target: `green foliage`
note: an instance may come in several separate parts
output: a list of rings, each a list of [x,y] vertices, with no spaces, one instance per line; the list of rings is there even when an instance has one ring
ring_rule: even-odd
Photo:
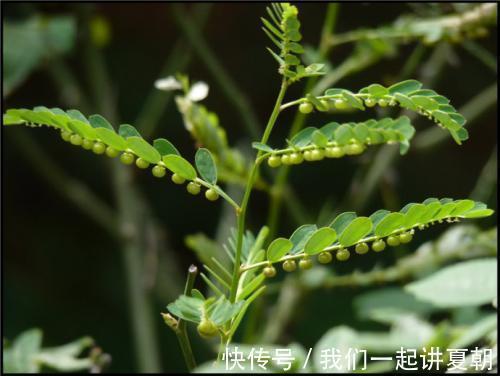
[[[203,185],[230,202],[237,209],[236,203],[226,195],[224,191],[216,185],[217,181],[217,170],[213,156],[208,149],[200,149],[196,155],[196,166],[200,173],[201,179],[197,177],[197,172],[191,163],[180,155],[176,147],[169,141],[163,138],[155,139],[152,145],[142,138],[137,129],[129,124],[121,124],[117,133],[111,124],[101,115],[92,115],[87,119],[80,111],[71,109],[66,112],[58,108],[49,109],[40,105],[32,110],[26,109],[10,109],[3,115],[3,124],[7,126],[16,125],[24,125],[33,127],[46,126],[58,129],[64,141],[70,141],[73,145],[80,146],[97,154],[102,154],[105,150],[108,157],[117,157],[122,151],[121,161],[126,164],[130,164],[136,156],[136,165],[141,168],[147,168],[152,164],[153,175],[163,177],[165,168],[185,180]]]
[[[360,29],[355,31],[337,35],[330,40],[331,45],[336,45],[348,42],[367,39],[372,40],[390,40],[394,39],[407,43],[411,41],[418,40],[426,44],[434,44],[442,40],[454,42],[458,42],[465,38],[479,38],[488,35],[487,26],[496,24],[497,6],[491,3],[476,5],[459,13],[446,14],[441,16],[424,18],[411,15],[406,15],[399,18],[390,25],[385,26],[374,29]]]
[[[304,53],[304,49],[300,43],[302,36],[300,32],[300,22],[298,19],[298,9],[294,6],[287,3],[272,3],[271,6],[266,8],[270,21],[265,18],[261,18],[264,25],[262,29],[279,50],[279,53],[275,53],[272,49],[268,48],[268,50],[279,65],[279,73],[287,78],[288,83],[295,82],[305,77],[318,76],[324,74],[323,68],[325,64],[320,64],[314,63],[307,66],[302,65],[299,56]]]
[[[414,295],[420,300],[432,303],[437,306],[446,308],[469,305],[480,305],[492,302],[497,295],[497,260],[492,258],[465,261],[442,269],[427,278],[409,284],[405,288],[408,292]]]
[[[319,109],[317,103],[323,103],[330,108],[335,107],[339,109],[352,108],[360,110],[364,110],[368,107],[379,106],[399,106],[405,109],[416,112],[428,118],[444,129],[448,130],[455,141],[459,144],[468,138],[468,133],[464,127],[466,120],[449,102],[447,98],[430,89],[422,89],[422,84],[416,80],[412,79],[397,83],[387,88],[377,84],[373,84],[361,89],[356,94],[345,89],[333,88],[325,90],[324,95],[314,97],[310,95],[296,101],[288,103],[282,106],[283,109],[298,104],[314,101],[315,107]]]
[[[236,149],[230,147],[225,130],[219,123],[219,119],[216,113],[210,111],[196,100],[193,100],[192,91],[196,84],[190,87],[187,77],[183,76],[178,76],[179,80],[184,85],[178,85],[183,87],[183,95],[177,95],[175,98],[178,110],[182,115],[186,130],[190,133],[196,142],[196,147],[205,148],[210,151],[218,170],[219,179],[226,182],[243,184],[247,176],[247,167],[249,163],[241,153]]]
[[[79,357],[84,351],[94,347],[94,341],[88,337],[84,337],[67,344],[61,346],[49,348],[42,348],[42,331],[38,329],[31,329],[22,333],[13,341],[12,345],[5,346],[3,350],[3,372],[10,373],[39,373],[45,368],[61,372],[71,372],[89,370],[97,370],[102,367],[106,361],[107,355],[103,354],[96,347],[90,354],[85,357]]]
[[[318,161],[312,157],[313,151],[318,150],[323,152],[325,158],[339,158],[360,153],[353,153],[352,149],[353,145],[359,145],[362,153],[365,150],[366,146],[386,143],[388,144],[399,143],[401,154],[405,154],[409,147],[409,143],[415,132],[414,126],[412,126],[408,117],[404,116],[397,119],[385,118],[377,121],[372,119],[359,123],[352,123],[340,124],[336,122],[331,122],[320,128],[310,127],[304,128],[288,141],[288,148],[275,150],[269,146],[258,143],[253,143],[253,147],[257,149],[265,152],[264,157],[269,158],[275,156],[279,156],[282,164],[294,164],[290,161],[286,161],[288,157],[294,153],[298,153],[302,155],[305,161]]]
[[[346,212],[336,216],[329,226],[319,228],[315,225],[303,225],[295,231],[287,243],[285,238],[281,238],[272,243],[273,247],[270,258],[269,248],[267,262],[271,263],[280,262],[326,251],[341,251],[345,248],[364,243],[375,242],[383,238],[389,239],[389,245],[397,245],[403,242],[411,241],[411,236],[406,239],[402,235],[412,235],[416,229],[422,230],[434,224],[445,222],[454,222],[460,219],[485,217],[492,214],[493,210],[486,208],[485,204],[468,200],[458,200],[429,198],[422,203],[411,203],[402,208],[400,212],[390,212],[386,210],[378,210],[368,217],[359,217],[353,212]],[[265,261],[253,264],[246,263],[242,268],[246,270],[265,265]],[[393,244],[391,242],[391,238],[399,239]]]

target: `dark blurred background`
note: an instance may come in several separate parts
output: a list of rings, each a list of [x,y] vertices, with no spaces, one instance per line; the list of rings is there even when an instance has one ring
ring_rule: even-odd
[[[46,345],[58,345],[83,335],[90,335],[114,358],[109,371],[120,372],[136,369],[124,271],[119,245],[93,221],[60,195],[40,174],[37,165],[31,161],[12,139],[14,133],[22,133],[34,140],[67,176],[80,180],[113,208],[115,202],[107,158],[81,151],[64,142],[52,130],[16,128],[2,129],[3,301],[3,319],[4,337],[11,338],[27,328],[36,326],[44,329]],[[167,57],[182,33],[173,18],[171,5],[159,3],[100,4],[2,3],[3,20],[17,21],[37,12],[46,15],[78,15],[82,7],[90,8],[93,16],[99,16],[109,30],[109,41],[101,48],[116,98],[120,122],[133,124]],[[496,146],[497,130],[496,106],[491,106],[471,122],[470,139],[460,147],[449,137],[437,147],[396,158],[360,215],[367,215],[380,208],[398,209],[408,202],[434,197],[467,198],[474,187],[482,169]],[[265,49],[270,43],[261,30],[260,16],[265,14],[265,4],[238,4],[224,3],[211,6],[203,34],[216,56],[249,99],[261,124],[265,124],[277,94],[279,82],[275,63]],[[158,264],[150,273],[166,273],[166,263],[183,271],[197,259],[184,243],[184,236],[199,232],[214,237],[223,205],[188,196],[182,188],[153,178],[149,173],[134,169],[133,176],[161,226],[163,239]],[[294,168],[290,178],[292,186],[311,218],[316,219],[327,200],[333,209],[344,198],[354,176],[367,169],[377,150],[373,149],[361,157],[327,161]],[[319,291],[308,298],[307,308],[286,332],[286,338],[311,347],[325,330],[335,325],[354,322],[350,302],[358,290]],[[496,82],[496,73],[458,45],[453,47],[433,88],[446,97],[459,109],[474,96]],[[209,82],[211,92],[203,104],[218,114],[232,145],[249,145],[251,140],[236,109],[228,101],[216,79],[196,51],[184,71],[193,79]],[[50,72],[50,59],[32,72],[3,102],[4,109],[39,106],[67,108],[64,97]],[[403,3],[379,4],[349,4],[341,3],[336,31],[343,32],[362,27],[374,27],[389,23],[405,12],[415,12],[414,7]],[[182,285],[167,287],[167,293],[157,286],[152,286],[154,326],[160,343],[162,366],[165,371],[177,371],[183,367],[175,336],[163,323],[160,316],[173,292],[181,293]],[[354,91],[374,82],[390,85],[416,45],[399,46],[399,56],[385,59],[362,72],[345,78],[337,85]],[[193,143],[172,100],[165,108],[153,135],[174,141],[184,155],[194,155]],[[299,4],[304,44],[317,45],[326,8],[324,3]],[[92,86],[82,51],[82,32],[77,32],[75,46],[63,59],[85,92],[90,94]],[[265,195],[258,193],[253,196],[249,224],[255,232],[266,218],[268,201]],[[293,114],[290,110],[280,120],[269,144],[280,146],[287,135]],[[370,268],[377,260],[372,255],[361,260],[357,257],[338,270],[340,274],[357,268]],[[353,49],[345,45],[335,49],[328,59],[335,68]],[[296,225],[283,210],[278,233],[288,237]],[[479,44],[496,56],[496,27]],[[336,121],[365,120],[374,113],[337,114]],[[443,231],[442,225],[428,232],[428,237],[418,236],[411,248]],[[318,126],[325,122],[325,115],[313,115],[306,124]],[[433,126],[424,118],[414,121],[418,132]],[[298,85],[289,91],[290,100],[302,94],[302,86]],[[208,359],[210,354],[200,341],[195,340],[195,347]],[[496,223],[496,216],[479,222],[485,228]],[[386,254],[384,262],[390,263],[398,254]],[[432,52],[433,46],[424,50],[423,63]],[[488,204],[496,210],[496,199],[492,196]],[[90,113],[99,113],[95,105],[90,105]],[[194,5],[185,6],[191,16]]]

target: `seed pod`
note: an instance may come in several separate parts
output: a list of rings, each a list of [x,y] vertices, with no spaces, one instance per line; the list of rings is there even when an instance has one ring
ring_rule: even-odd
[[[365,105],[368,107],[374,107],[376,104],[376,100],[375,100],[372,98],[368,98],[366,99],[365,100]]]
[[[311,259],[307,257],[305,257],[299,261],[299,265],[300,269],[306,270],[311,269],[313,265]]]
[[[308,114],[312,112],[313,108],[312,104],[308,102],[304,102],[299,105],[299,111],[304,114]]]
[[[388,104],[387,100],[383,99],[379,99],[378,101],[378,105],[382,107],[386,107]]]
[[[115,149],[110,146],[109,145],[106,149],[106,155],[111,158],[117,157],[119,153],[119,151]]]
[[[344,152],[342,148],[337,146],[333,146],[331,147],[327,147],[325,150],[325,156],[328,158],[339,158],[344,156]]]
[[[284,271],[289,272],[291,272],[295,271],[297,266],[295,261],[293,260],[288,260],[284,261],[282,266]]]
[[[153,176],[158,177],[156,178],[161,178],[165,176],[166,175],[166,171],[164,167],[157,165],[153,167],[152,172]]]
[[[265,267],[264,266],[263,273],[266,278],[271,278],[275,276],[276,276],[276,269],[271,265],[269,265]]]
[[[379,239],[372,243],[372,247],[373,251],[378,252],[380,252],[384,250],[386,246],[386,245],[383,239]]]
[[[295,152],[290,154],[290,162],[293,164],[297,164],[295,165],[302,163],[304,158],[303,157],[301,153],[297,153]]]
[[[205,197],[210,201],[216,201],[219,197],[219,195],[214,189],[210,188],[205,193]]]
[[[136,161],[136,165],[138,168],[145,169],[149,167],[149,162],[148,162],[141,158],[137,158]]]
[[[345,109],[349,108],[349,106],[347,102],[342,99],[336,99],[334,103],[336,108],[339,109]]]
[[[337,260],[342,261],[346,261],[350,258],[350,254],[349,250],[345,249],[339,249],[336,254],[336,256]]]
[[[268,165],[273,168],[279,167],[281,164],[281,157],[274,155],[273,155],[268,158]]]
[[[313,149],[311,153],[312,160],[317,161],[321,160],[324,158],[325,154],[324,150],[322,149]]]
[[[84,139],[82,145],[82,147],[86,150],[91,150],[94,144],[94,142],[93,141],[88,139]]]
[[[313,158],[312,152],[311,150],[308,150],[304,151],[303,155],[305,160],[307,161],[311,161],[315,160]]]
[[[82,137],[81,136],[77,134],[74,134],[70,136],[70,143],[73,145],[77,146],[82,145],[83,141]]]
[[[390,246],[394,247],[400,245],[400,241],[398,237],[399,236],[394,236],[392,235],[387,238],[387,244]]]
[[[358,254],[364,254],[368,252],[369,250],[369,248],[367,244],[363,242],[362,243],[358,243],[355,248],[355,252]]]
[[[356,155],[360,154],[364,151],[364,147],[359,143],[355,142],[357,143],[352,143],[345,146],[344,149],[347,155]]]
[[[96,154],[102,154],[105,152],[106,148],[106,147],[103,143],[99,142],[95,142],[92,148],[92,151]]]
[[[191,194],[196,195],[200,193],[200,190],[201,188],[199,184],[192,182],[190,182],[186,187],[187,191]]]
[[[284,165],[289,165],[291,164],[290,155],[286,154],[283,154],[281,157],[281,163]]]
[[[72,135],[71,132],[70,132],[63,130],[61,132],[61,138],[65,141],[70,141],[71,135]]]
[[[135,158],[133,154],[126,152],[125,152],[121,154],[120,159],[121,162],[126,165],[130,165],[134,162]]]
[[[322,264],[327,264],[331,262],[333,258],[332,254],[329,252],[325,251],[318,254],[318,262]]]
[[[412,238],[413,238],[412,234],[409,232],[405,232],[399,235],[399,240],[402,244],[406,244],[410,242],[411,242]]]
[[[172,183],[173,181],[176,184],[183,184],[185,181],[185,179],[179,175],[175,173],[171,176]]]
[[[209,338],[213,337],[217,335],[218,331],[217,327],[213,321],[207,319],[203,319],[197,327],[197,330],[200,335],[204,338]]]

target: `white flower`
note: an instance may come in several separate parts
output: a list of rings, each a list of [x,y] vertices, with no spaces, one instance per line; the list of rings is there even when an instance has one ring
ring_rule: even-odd
[[[187,95],[188,99],[194,102],[200,101],[206,98],[208,94],[209,90],[209,86],[204,82],[200,81],[192,85],[192,86]]]
[[[160,90],[171,91],[175,90],[182,89],[182,87],[181,83],[172,76],[168,76],[168,77],[156,80],[154,84],[155,87]]]

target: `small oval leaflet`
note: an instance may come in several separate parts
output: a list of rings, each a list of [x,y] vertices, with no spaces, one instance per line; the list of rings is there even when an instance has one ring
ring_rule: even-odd
[[[328,227],[323,227],[314,232],[305,245],[304,250],[305,254],[313,255],[321,252],[327,247],[331,245],[337,238],[337,233],[332,228]]]
[[[141,158],[152,164],[156,164],[161,161],[161,156],[155,148],[146,142],[143,138],[134,136],[132,137],[128,137],[126,141],[129,149],[130,149]]]
[[[162,157],[163,162],[169,170],[185,179],[190,180],[194,180],[197,176],[196,172],[194,168],[187,160],[182,157],[177,155],[170,154]]]
[[[96,130],[96,134],[99,139],[107,145],[108,145],[119,151],[124,151],[127,147],[126,141],[112,130],[106,127],[97,127]]]
[[[374,234],[380,237],[384,237],[389,235],[396,230],[404,227],[405,215],[399,212],[395,212],[387,215],[376,225]]]
[[[129,137],[140,137],[142,136],[140,134],[136,128],[129,124],[121,124],[119,127],[118,134],[122,137],[126,139]]]
[[[283,238],[278,238],[273,240],[269,246],[267,250],[267,257],[269,261],[273,262],[277,261],[287,254],[292,248],[293,244],[289,239]]]
[[[159,152],[161,156],[169,155],[170,154],[176,155],[180,155],[179,151],[177,149],[171,142],[164,138],[161,138],[154,140],[153,145],[155,149]]]
[[[349,224],[342,233],[339,238],[339,241],[342,246],[347,247],[355,244],[361,239],[371,232],[373,226],[371,220],[367,217],[358,217],[351,222]]]
[[[199,173],[202,178],[206,181],[213,185],[215,185],[217,181],[217,168],[214,160],[209,150],[205,148],[201,148],[196,152],[195,159],[195,163]]]

